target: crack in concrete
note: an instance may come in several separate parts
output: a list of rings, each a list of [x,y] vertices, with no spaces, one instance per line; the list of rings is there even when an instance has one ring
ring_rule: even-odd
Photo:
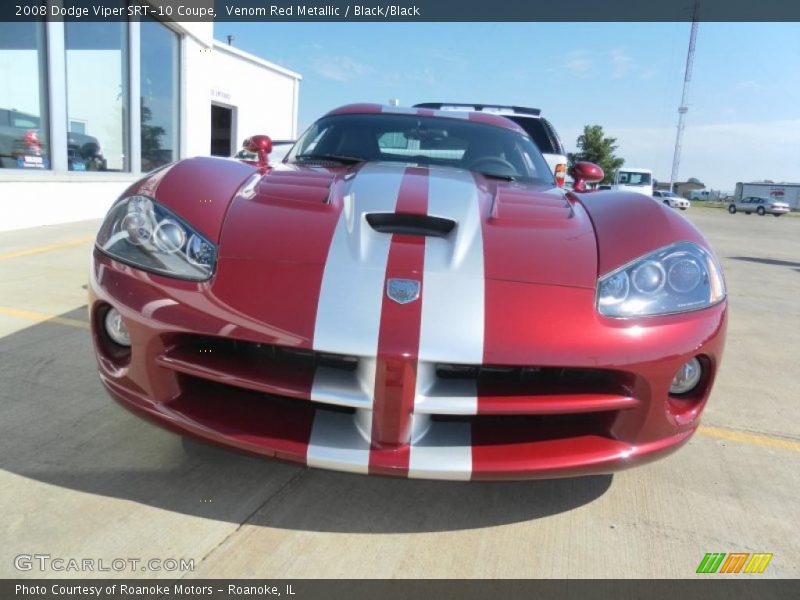
[[[278,498],[280,495],[308,473],[308,469],[304,469],[291,477],[281,485],[260,504],[240,522],[236,528],[223,538],[206,553],[199,561],[198,566],[202,565],[207,559],[230,539],[238,533],[257,514],[274,500]],[[179,579],[182,580],[188,576],[188,573],[183,573]]]

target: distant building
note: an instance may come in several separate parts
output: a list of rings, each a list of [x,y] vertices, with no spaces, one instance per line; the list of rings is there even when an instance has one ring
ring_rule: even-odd
[[[685,198],[689,198],[691,192],[695,190],[705,189],[705,185],[696,178],[690,178],[688,181],[675,183],[671,191],[675,192],[678,195]],[[662,191],[670,191],[670,182],[657,182],[654,189]]]

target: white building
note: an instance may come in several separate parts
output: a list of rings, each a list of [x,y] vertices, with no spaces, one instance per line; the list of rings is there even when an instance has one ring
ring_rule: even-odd
[[[145,172],[180,158],[211,154],[231,157],[249,135],[264,133],[276,139],[296,139],[300,75],[213,39],[213,23],[164,23],[152,20],[137,22],[22,22],[0,23],[0,203],[0,231],[101,217],[122,191]]]

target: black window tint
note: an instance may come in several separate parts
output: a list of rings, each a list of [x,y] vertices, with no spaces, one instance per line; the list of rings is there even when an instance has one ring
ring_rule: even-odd
[[[554,148],[554,153],[561,154],[565,154],[565,150],[557,133],[550,122],[543,118],[541,120],[549,134],[552,143]]]
[[[502,115],[522,127],[537,146],[541,152],[552,154],[561,154],[560,148],[556,148],[543,122],[543,119],[539,118],[522,117],[511,115]]]

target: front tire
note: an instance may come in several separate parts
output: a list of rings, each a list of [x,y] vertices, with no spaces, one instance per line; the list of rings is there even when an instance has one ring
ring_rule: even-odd
[[[728,209],[728,212],[731,214],[735,214],[737,211],[736,206],[732,204],[731,204]]]
[[[765,215],[765,211],[764,207],[758,207],[757,212],[759,216],[763,216]]]
[[[666,205],[671,207],[671,206],[668,200],[664,200],[661,202]]]

